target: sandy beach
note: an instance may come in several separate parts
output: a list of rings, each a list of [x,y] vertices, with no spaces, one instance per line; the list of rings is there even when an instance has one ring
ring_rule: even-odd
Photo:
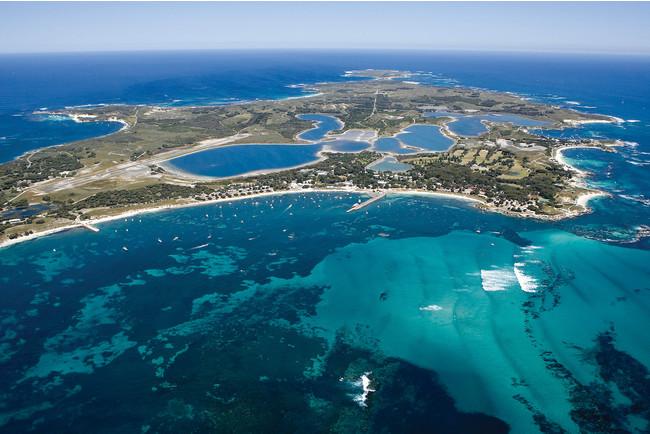
[[[596,198],[597,197],[605,197],[609,196],[609,194],[605,192],[591,192],[589,193],[585,193],[579,196],[576,201],[576,204],[585,208],[588,209],[588,202],[592,199]]]
[[[565,145],[557,148],[553,150],[552,158],[564,168],[576,174],[581,178],[587,176],[588,172],[584,171],[573,166],[567,162],[565,157],[563,156],[563,152],[569,149],[589,149],[594,148],[593,146],[579,145]]]
[[[6,247],[56,233],[81,227],[85,224],[95,225],[110,221],[132,217],[136,215],[144,214],[179,208],[207,205],[218,203],[229,202],[268,196],[303,193],[344,193],[369,194],[374,191],[353,188],[338,188],[334,189],[301,189],[261,193],[237,197],[146,207],[125,211],[115,215],[110,215],[68,224],[12,239],[7,239],[0,242],[0,248]],[[441,197],[467,201],[479,204],[490,210],[516,217],[524,217],[548,220],[558,220],[577,216],[589,212],[588,202],[597,197],[610,195],[601,191],[591,190],[577,197],[575,203],[584,210],[574,211],[556,216],[518,215],[493,207],[481,199],[460,194],[452,193],[413,190],[391,189],[385,191],[389,195]],[[583,179],[589,174],[569,164],[561,153],[567,149],[584,148],[593,148],[592,146],[578,145],[566,145],[553,150],[553,158],[565,168],[575,174],[573,182],[578,187],[587,189]],[[161,161],[159,164],[172,174],[180,178],[197,179],[196,175],[187,173]],[[287,168],[276,169],[252,172],[246,175],[251,176],[287,170]],[[319,161],[325,158],[322,151],[318,153]],[[293,168],[311,165],[316,162],[310,162]],[[200,177],[204,179],[214,179],[209,177]]]
[[[301,189],[261,193],[246,196],[146,207],[125,211],[115,215],[110,215],[68,224],[12,239],[0,240],[0,248],[6,247],[56,233],[81,227],[85,224],[95,225],[124,218],[178,208],[207,205],[268,196],[301,193],[346,193],[369,194],[373,191],[353,188],[338,188],[334,189]],[[341,139],[357,141],[362,139],[373,144],[378,138],[376,131],[366,130],[351,130],[338,134],[327,134],[320,142],[325,141],[324,146],[317,154],[318,159],[303,164],[291,167],[253,171],[245,174],[228,177],[216,177],[202,176],[186,172],[172,165],[169,161],[182,155],[173,155],[154,162],[172,175],[180,179],[196,181],[200,180],[207,181],[249,177],[294,169],[313,165],[325,159],[324,152],[328,152],[327,141]],[[461,194],[413,190],[390,189],[385,191],[388,195],[442,197],[467,201],[480,204],[486,209],[515,217],[554,220],[573,217],[589,212],[588,203],[591,199],[609,194],[601,191],[591,190],[580,195],[576,199],[575,204],[584,209],[553,216],[533,215],[512,213],[489,204],[483,200]],[[553,150],[552,158],[565,168],[575,174],[572,181],[576,187],[587,189],[584,180],[588,173],[569,164],[562,153],[567,149],[594,148],[593,146],[579,145],[566,145]],[[193,150],[182,154],[186,155],[219,147],[238,146],[246,144],[230,143],[235,139],[240,139],[247,136],[243,134],[221,139],[209,139],[202,142]],[[95,120],[93,115],[66,115],[76,122],[91,122]],[[618,117],[610,120],[589,120],[579,121],[565,120],[565,123],[608,123],[619,122]],[[438,127],[442,134],[454,141],[457,136],[448,129],[448,121]],[[323,121],[316,121],[313,128],[303,131],[295,137],[299,140],[309,143],[315,143],[299,138],[302,134],[318,127]],[[120,131],[130,127],[129,123],[121,119],[111,118],[111,122],[120,122],[123,126]],[[399,134],[404,132],[405,128],[391,137],[395,138]],[[345,123],[336,118],[343,129]],[[315,95],[306,95],[295,98],[303,98]]]
[[[572,180],[573,184],[578,187],[587,189],[591,188],[586,185],[585,179],[589,174],[589,172],[579,169],[568,163],[562,153],[566,150],[571,149],[601,149],[593,146],[577,145],[567,145],[555,149],[553,152],[553,158],[556,161],[566,169],[574,173],[575,175]],[[611,195],[607,192],[591,189],[592,190],[577,196],[575,204],[585,209],[582,213],[576,213],[576,216],[582,214],[590,212],[591,210],[588,205],[589,201],[597,197],[607,197]]]
[[[230,198],[226,198],[175,204],[147,207],[125,211],[118,214],[89,219],[72,223],[59,227],[48,229],[28,235],[23,236],[13,239],[7,239],[0,242],[0,248],[4,248],[13,245],[61,232],[77,228],[82,228],[84,224],[92,225],[94,226],[102,223],[132,217],[138,215],[154,213],[169,210],[208,205],[220,203],[238,201],[263,197],[276,196],[291,194],[334,193],[372,194],[375,191],[352,188],[338,188],[334,189],[302,189],[268,192]],[[386,191],[388,195],[415,196],[441,197],[478,203],[485,203],[479,199],[459,194],[440,192],[434,192],[411,190],[400,190],[396,189]]]

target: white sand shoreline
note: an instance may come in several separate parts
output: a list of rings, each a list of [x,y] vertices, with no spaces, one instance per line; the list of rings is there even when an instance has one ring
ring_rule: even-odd
[[[572,165],[567,162],[563,152],[570,149],[585,149],[594,148],[593,146],[581,145],[566,145],[554,149],[553,153],[552,158],[564,168],[567,170],[576,174],[582,178],[588,175],[588,172],[580,169]]]
[[[277,191],[260,193],[244,196],[235,197],[148,207],[126,211],[119,214],[91,219],[73,223],[56,228],[49,229],[13,239],[7,239],[0,242],[0,248],[8,247],[12,245],[80,227],[84,224],[94,225],[142,214],[146,214],[168,210],[250,199],[262,197],[301,193],[305,194],[314,193],[341,193],[370,194],[375,190],[368,190],[352,188],[314,189],[306,189]],[[383,190],[389,195],[439,197],[461,200],[483,205],[490,208],[486,201],[477,198],[455,193],[400,189]],[[583,178],[588,174],[567,163],[562,156],[562,152],[567,149],[580,148],[594,148],[593,146],[577,145],[567,145],[554,150],[553,158],[564,167],[577,174],[577,178],[574,182],[581,188],[585,188]],[[581,212],[568,213],[550,220],[573,217],[589,212],[588,202],[596,197],[609,196],[606,192],[590,189],[591,190],[577,197],[575,203],[585,210]],[[196,179],[196,175],[188,174],[180,170],[172,169],[172,173],[185,177]],[[248,174],[255,175],[287,170],[287,168],[264,171]],[[312,165],[313,161],[297,167]],[[506,215],[516,216],[504,211]],[[501,212],[495,207],[494,211]],[[528,216],[518,216],[523,218]]]
[[[300,193],[345,193],[368,194],[372,191],[353,188],[339,188],[335,189],[307,189],[270,192],[230,198],[155,206],[131,210],[115,215],[86,220],[82,223],[97,224],[141,214],[156,212],[171,209],[205,205],[267,196]],[[272,173],[309,166],[324,160],[323,149],[317,153],[318,159],[297,166],[250,172],[229,177],[210,177],[191,174],[174,167],[168,160],[156,163],[177,177],[195,180],[224,180]],[[389,189],[386,193],[407,196],[434,196],[451,198],[484,204],[489,209],[509,215],[514,215],[496,207],[492,207],[483,200],[460,194],[412,190]],[[565,149],[582,148],[594,148],[593,146],[579,145],[565,145],[554,150],[552,158],[564,167],[577,175],[575,182],[582,188],[589,189],[582,181],[589,173],[568,164],[562,153]],[[10,240],[0,241],[0,248],[83,226],[81,221],[45,230]],[[128,122],[119,118],[98,119],[93,115],[47,111],[46,114],[59,114],[67,116],[75,122],[93,122],[102,121],[122,123],[120,130],[98,137],[92,137],[95,139],[118,133],[131,127]],[[170,109],[201,107],[206,106],[191,106],[173,107],[161,105],[129,104],[92,104],[94,105],[66,107],[67,110],[92,107],[113,106],[128,106]],[[592,190],[577,197],[575,203],[589,213],[588,202],[595,197],[608,196],[607,192]],[[609,115],[609,119],[564,120],[564,124],[576,126],[589,123],[620,123],[626,121]],[[457,136],[448,128],[448,124],[456,119],[438,125],[441,134],[453,141],[450,148],[455,145]],[[259,100],[257,101],[276,101],[316,97],[323,94],[319,92],[309,94],[277,99]],[[69,143],[63,143],[29,151],[18,158],[38,151],[45,148],[55,148]],[[374,80],[402,78],[408,78],[412,73],[408,72],[405,76],[374,78]],[[573,212],[560,215],[558,219],[582,214],[582,212]],[[299,136],[319,126],[322,121],[317,121],[315,126],[298,134],[296,138],[300,140]],[[228,103],[233,105],[257,102],[241,100]],[[321,114],[334,117],[341,125],[341,130],[346,126],[337,116],[329,114]],[[380,138],[375,135],[368,150],[374,151],[374,143]],[[396,136],[404,132],[405,128],[391,136],[398,140]],[[354,74],[360,71],[346,71],[346,74]],[[247,145],[243,143],[225,145],[228,146]],[[383,154],[398,155],[392,152],[379,152]],[[202,152],[209,149],[202,149],[195,152]],[[305,145],[297,142],[296,146]],[[412,125],[419,124],[415,121]]]
[[[12,239],[7,239],[0,242],[0,249],[28,241],[77,228],[82,228],[84,224],[96,225],[111,221],[129,218],[137,215],[154,213],[163,211],[216,204],[220,203],[238,201],[255,198],[293,194],[332,193],[372,194],[375,190],[367,190],[352,188],[338,188],[334,189],[306,189],[265,192],[244,196],[166,205],[154,206],[130,210],[114,215],[85,220],[19,237]],[[409,196],[423,196],[447,198],[477,203],[486,203],[480,199],[453,193],[390,189],[386,191],[388,195]]]
[[[592,188],[587,185],[585,179],[589,174],[589,172],[580,169],[568,163],[563,155],[563,152],[569,149],[597,149],[603,151],[601,148],[587,145],[566,145],[554,149],[552,158],[567,170],[572,172],[576,175],[572,180],[573,184],[578,187],[591,190],[582,194],[577,197],[575,203],[584,209],[584,213],[588,213],[592,211],[588,205],[589,201],[598,197],[611,197],[610,193]]]
[[[579,196],[576,200],[576,204],[588,210],[590,209],[588,206],[589,201],[595,198],[600,197],[606,197],[610,196],[610,194],[605,192],[588,192],[590,193],[585,193]]]

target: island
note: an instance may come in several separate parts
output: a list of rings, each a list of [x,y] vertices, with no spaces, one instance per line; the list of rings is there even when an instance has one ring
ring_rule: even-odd
[[[317,191],[347,191],[368,193],[374,197],[395,193],[409,193],[453,195],[471,200],[483,209],[521,217],[554,220],[573,217],[588,212],[587,199],[603,193],[586,187],[584,174],[565,163],[560,153],[570,147],[595,147],[611,153],[621,143],[589,139],[561,139],[539,134],[546,129],[560,129],[592,122],[619,122],[615,117],[587,113],[529,100],[516,95],[472,88],[435,86],[418,83],[415,72],[384,70],[346,71],[346,81],[304,86],[305,96],[280,100],[259,100],[219,106],[173,107],[138,105],[102,105],[41,112],[45,115],[66,116],[78,122],[110,121],[122,123],[123,127],[115,134],[36,150],[0,166],[0,242],[4,245],[77,226],[92,228],[95,222],[146,211],[249,197],[256,195]],[[173,168],[173,160],[222,148],[253,144],[257,145],[316,146],[313,160],[288,167],[263,169],[227,176],[207,176]],[[317,129],[322,122],[309,117],[315,115],[336,121],[336,126],[314,141],[305,132]],[[436,150],[405,139],[409,136],[423,142],[432,134],[446,146]],[[455,128],[464,123],[476,131],[466,134]],[[417,131],[413,127],[434,129]]]

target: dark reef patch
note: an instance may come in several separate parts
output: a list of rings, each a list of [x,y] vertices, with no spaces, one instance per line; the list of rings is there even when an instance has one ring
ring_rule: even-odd
[[[518,232],[510,228],[507,227],[502,230],[501,235],[503,238],[515,244],[520,247],[526,247],[531,245],[532,243],[531,241],[525,238],[520,236]]]
[[[598,380],[585,384],[577,380],[573,374],[548,352],[542,354],[547,367],[557,377],[564,381],[569,391],[569,399],[572,406],[570,416],[583,432],[598,433],[650,432],[650,376],[646,367],[630,355],[615,348],[614,343],[614,332],[610,330],[599,334],[595,340],[595,348],[584,350],[585,360],[596,364],[598,368]],[[626,398],[621,400],[615,392],[618,392]]]

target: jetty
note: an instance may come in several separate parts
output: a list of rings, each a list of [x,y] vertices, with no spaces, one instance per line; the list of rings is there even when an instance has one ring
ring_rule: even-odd
[[[385,197],[386,196],[386,192],[382,192],[378,194],[374,196],[373,196],[365,201],[357,203],[350,208],[346,212],[350,213],[351,212],[357,211],[372,204],[373,203]]]
[[[85,222],[80,222],[81,226],[93,232],[98,232],[101,230],[98,228],[97,227]]]

